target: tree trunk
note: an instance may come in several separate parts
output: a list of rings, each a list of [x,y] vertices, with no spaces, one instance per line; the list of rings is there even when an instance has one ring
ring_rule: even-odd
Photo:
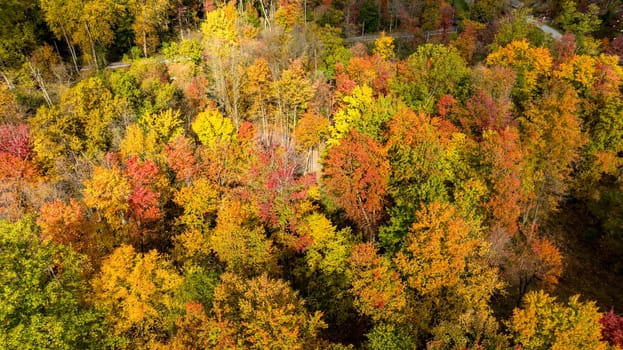
[[[87,33],[89,40],[92,52],[93,59],[95,68],[97,70],[99,70],[99,66],[98,66],[96,49],[95,44],[92,37],[89,27],[87,22],[86,21],[84,22]]]
[[[146,59],[148,54],[147,51],[147,35],[146,30],[144,30],[142,31],[143,41],[143,50],[144,56]]]
[[[0,67],[0,74],[7,84],[10,91],[16,87],[14,85],[2,69]]]
[[[49,108],[52,106],[52,102],[46,87],[43,79],[39,71],[36,67],[34,67],[30,61],[28,61],[28,65],[31,72],[32,77],[34,78],[42,92],[45,100]]]
[[[61,27],[63,34],[63,36],[68,46],[68,48],[72,57],[72,59],[76,73],[79,73],[79,68],[77,62],[77,57],[74,46],[72,44],[68,37],[64,27],[61,23]]]

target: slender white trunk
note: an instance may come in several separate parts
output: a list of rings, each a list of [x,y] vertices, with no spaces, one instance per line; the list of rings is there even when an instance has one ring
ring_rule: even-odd
[[[97,59],[96,48],[87,22],[86,21],[84,22],[87,33],[89,40],[92,52],[93,59],[95,68],[97,70],[99,70],[99,67]]]
[[[72,59],[76,73],[78,73],[79,69],[77,61],[77,57],[74,46],[72,44],[68,37],[65,29],[63,25],[61,23],[61,27],[63,34],[63,36],[68,46],[68,48],[72,57]]]

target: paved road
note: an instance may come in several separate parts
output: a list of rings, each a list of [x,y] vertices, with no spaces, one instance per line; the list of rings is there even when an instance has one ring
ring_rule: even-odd
[[[545,33],[551,35],[553,39],[558,40],[562,39],[562,34],[555,29],[547,25],[540,22],[531,16],[528,16],[526,21],[536,26],[540,29]]]
[[[381,32],[376,34],[372,34],[360,36],[349,37],[344,40],[351,42],[356,42],[375,41],[381,37]],[[432,36],[441,35],[445,33],[448,34],[457,32],[457,28],[451,27],[444,31],[444,29],[441,29],[433,31],[428,31],[423,33],[423,36],[429,37]],[[393,37],[395,39],[407,39],[412,38],[416,35],[408,32],[396,32],[394,33],[385,33],[385,36]]]

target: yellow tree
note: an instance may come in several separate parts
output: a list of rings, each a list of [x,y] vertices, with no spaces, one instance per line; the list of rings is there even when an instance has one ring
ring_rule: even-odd
[[[514,69],[517,73],[517,79],[516,88],[524,99],[531,96],[538,85],[540,80],[550,75],[553,61],[548,48],[532,47],[528,41],[524,39],[520,41],[514,41],[506,46],[500,48],[489,55],[486,60],[487,65],[508,67]]]
[[[524,141],[527,150],[525,172],[527,179],[527,186],[534,195],[523,211],[523,224],[530,224],[534,226],[543,215],[556,209],[559,200],[566,193],[573,169],[580,156],[580,151],[588,141],[587,136],[583,130],[581,121],[577,114],[579,100],[576,93],[566,83],[547,85],[544,96],[531,105],[520,120],[520,124],[524,131]]]
[[[177,274],[171,264],[167,261],[154,250],[145,254],[137,253],[131,246],[123,245],[102,261],[101,272],[92,280],[92,301],[96,308],[103,312],[114,336],[121,346],[134,349],[152,349],[156,346],[167,342],[168,331],[174,319],[175,313],[179,312],[182,306],[176,303],[175,292],[182,282],[182,278]]]
[[[127,223],[127,213],[129,209],[129,205],[128,201],[131,193],[131,186],[119,168],[115,167],[108,169],[100,167],[95,167],[91,179],[85,181],[84,196],[84,202],[86,206],[97,210],[97,215],[104,220],[114,229],[119,229]]]
[[[267,274],[263,274],[258,277],[246,280],[232,273],[224,273],[221,277],[221,281],[214,293],[213,311],[217,321],[221,322],[225,321],[230,322],[236,331],[238,343],[242,348],[306,349],[319,347],[317,332],[327,326],[322,320],[322,313],[318,311],[312,314],[305,308],[304,301],[285,281],[269,278]]]
[[[511,318],[507,324],[512,336],[516,343],[521,342],[526,349],[543,350],[547,349],[558,350],[576,350],[585,349],[604,350],[608,348],[607,343],[601,340],[601,326],[599,322],[602,315],[598,310],[594,302],[580,302],[577,295],[570,298],[566,305],[556,302],[556,298],[550,296],[542,291],[528,293],[525,297],[522,308],[514,310]]]
[[[236,128],[240,125],[242,115],[241,106],[243,100],[242,95],[242,88],[247,81],[245,66],[248,57],[241,48],[241,36],[238,31],[240,19],[233,1],[228,4],[206,14],[206,18],[201,29],[204,35],[203,44],[211,79],[210,89],[223,111],[233,120]]]
[[[394,41],[393,37],[385,35],[385,32],[382,32],[380,38],[375,41],[375,45],[373,51],[374,54],[379,56],[382,60],[391,60],[395,58],[394,46]]]
[[[483,238],[478,223],[473,220],[464,218],[452,205],[433,202],[416,212],[416,220],[405,239],[405,249],[397,254],[394,259],[397,269],[412,293],[412,319],[424,332],[439,327],[446,327],[461,318],[474,313],[486,315],[490,315],[489,302],[491,296],[503,286],[499,280],[497,270],[491,267],[489,260],[489,246]]]
[[[141,46],[145,57],[154,52],[159,42],[158,31],[166,29],[169,21],[168,14],[172,7],[173,2],[169,0],[130,0],[127,5],[130,12],[134,17],[132,28],[135,34],[135,43]]]
[[[307,78],[300,59],[293,61],[288,69],[283,70],[280,79],[276,81],[272,84],[272,91],[277,107],[276,113],[277,115],[275,128],[281,135],[281,143],[285,145],[289,144],[291,139],[290,135],[293,131],[297,123],[300,114],[306,110],[309,102],[313,96],[314,90],[311,81]]]

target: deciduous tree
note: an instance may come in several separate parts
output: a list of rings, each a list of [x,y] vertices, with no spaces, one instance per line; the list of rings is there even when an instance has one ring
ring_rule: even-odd
[[[381,145],[370,137],[353,129],[340,141],[339,145],[332,147],[328,152],[323,171],[323,183],[329,194],[333,197],[337,204],[345,210],[347,216],[356,223],[363,232],[365,239],[371,241],[375,239],[377,227],[382,217],[389,174],[389,164],[386,156],[386,152]]]

